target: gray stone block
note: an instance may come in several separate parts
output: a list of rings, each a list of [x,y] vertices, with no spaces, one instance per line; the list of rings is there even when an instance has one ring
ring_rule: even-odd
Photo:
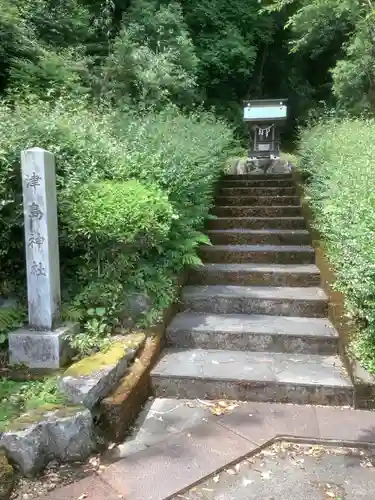
[[[25,234],[26,266],[28,298],[28,307],[29,325],[38,330],[52,330],[58,324],[60,304],[60,281],[57,208],[55,161],[53,154],[40,148],[33,148],[21,152],[21,163],[23,194],[23,201],[25,222],[24,226]]]
[[[299,245],[295,246],[291,245],[248,245],[237,244],[233,245],[202,245],[199,249],[199,255],[203,261],[214,263],[262,263],[285,264],[313,264],[315,261],[315,252],[312,247]]]
[[[229,229],[233,228],[238,229],[251,229],[255,230],[264,229],[264,227],[271,229],[305,229],[305,219],[302,217],[261,217],[241,217],[237,218],[225,217],[216,218],[208,221],[207,226],[211,229]]]
[[[21,328],[9,334],[9,352],[10,364],[21,364],[30,368],[41,369],[57,369],[65,365],[69,360],[72,354],[72,351],[66,339],[66,335],[70,333],[74,333],[79,331],[79,323],[67,323],[52,331],[34,331],[28,328]]]
[[[286,174],[291,172],[292,171],[292,167],[287,160],[273,160],[267,169],[267,174]]]
[[[96,447],[93,430],[93,421],[90,411],[81,407],[67,407],[50,410],[36,410],[20,417],[13,422],[10,430],[2,433],[0,437],[0,449],[5,450],[6,455],[24,475],[32,475],[43,469],[50,461],[55,460],[66,462],[84,460]]]
[[[278,187],[276,188],[285,187],[294,187],[292,178],[286,179],[278,179],[277,176],[269,176],[266,178],[256,178],[259,176],[252,176],[252,178],[241,176],[236,179],[232,179],[224,180],[220,188],[237,187],[252,187],[250,188],[262,187],[266,188],[273,187]]]
[[[125,327],[131,328],[135,326],[137,320],[144,315],[150,312],[152,307],[152,303],[150,299],[146,294],[138,293],[134,293],[129,295],[126,299],[126,303],[123,308],[120,314],[121,324]]]
[[[81,404],[91,409],[99,401],[106,396],[122,377],[142,344],[145,338],[144,334],[131,334],[128,341],[126,336],[123,341],[119,340],[107,351],[102,353],[98,353],[82,360],[71,366],[58,381],[59,388],[73,404]]]
[[[354,388],[338,357],[318,355],[234,351],[203,349],[167,349],[159,362],[151,372],[152,388],[157,397],[172,397],[194,399],[229,399],[268,402],[279,402],[299,404],[317,404],[352,405]]]
[[[320,286],[320,276],[319,269],[314,265],[282,265],[260,264],[244,263],[240,264],[236,263],[223,264],[217,263],[206,263],[205,265],[192,269],[189,274],[189,284],[198,285],[220,285],[277,286],[299,287],[316,286]]]
[[[210,285],[208,286],[187,286],[182,289],[181,300],[183,309],[198,312],[218,314],[263,314],[275,316],[326,317],[328,303],[326,293],[318,287],[268,287],[256,286],[252,287],[231,285]]]
[[[176,315],[166,331],[166,338],[169,346],[179,348],[191,348],[195,347],[209,349],[221,349],[226,350],[279,352],[332,355],[338,353],[338,334],[331,323],[325,318],[306,318],[258,315],[232,314],[228,315],[198,314],[191,312],[186,312]]]

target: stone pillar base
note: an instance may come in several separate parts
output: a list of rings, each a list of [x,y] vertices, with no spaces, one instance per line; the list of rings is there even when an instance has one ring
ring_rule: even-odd
[[[9,360],[11,365],[23,365],[33,369],[57,369],[63,367],[71,358],[73,353],[65,337],[68,333],[77,333],[79,330],[79,323],[67,323],[52,331],[37,331],[26,328],[22,328],[10,333],[8,337],[9,343]]]

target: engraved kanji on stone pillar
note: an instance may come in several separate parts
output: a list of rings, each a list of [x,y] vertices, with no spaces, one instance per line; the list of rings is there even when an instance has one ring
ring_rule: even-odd
[[[33,148],[22,152],[21,158],[25,231],[29,325],[29,326],[38,330],[52,330],[59,318],[60,302],[60,280],[58,234],[56,183],[54,154],[39,148]]]

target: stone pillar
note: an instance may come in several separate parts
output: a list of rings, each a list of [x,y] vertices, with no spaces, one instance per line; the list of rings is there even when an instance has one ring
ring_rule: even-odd
[[[34,148],[22,152],[21,158],[25,233],[29,326],[38,330],[51,330],[59,319],[60,301],[60,282],[57,209],[55,164],[54,154],[39,148]]]
[[[22,364],[32,368],[59,368],[67,362],[71,353],[65,337],[68,332],[75,331],[80,327],[76,324],[59,325],[59,313],[61,302],[60,291],[59,255],[55,164],[54,154],[39,148],[34,148],[22,152],[21,161],[24,215],[27,279],[28,310],[29,324],[28,328],[23,328],[9,334],[9,355],[11,364]]]

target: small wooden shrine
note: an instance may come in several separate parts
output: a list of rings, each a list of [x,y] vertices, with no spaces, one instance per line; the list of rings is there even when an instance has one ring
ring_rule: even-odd
[[[244,121],[248,123],[248,129],[250,146],[248,154],[249,160],[262,159],[279,159],[280,155],[280,139],[282,127],[284,126],[287,118],[287,99],[267,99],[265,100],[254,100],[244,101]]]

